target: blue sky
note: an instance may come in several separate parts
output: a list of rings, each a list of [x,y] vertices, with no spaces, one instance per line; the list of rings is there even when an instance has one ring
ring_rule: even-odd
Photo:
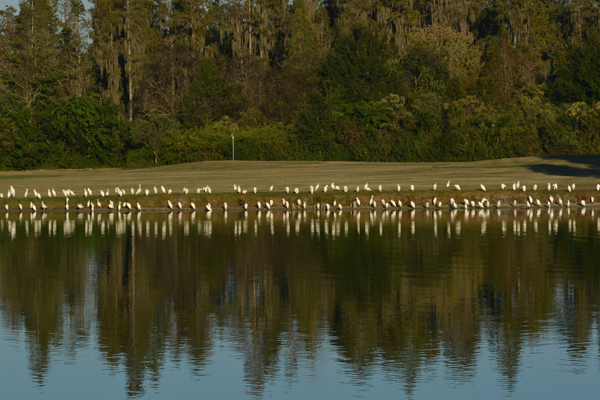
[[[1,4],[0,7],[2,9],[4,9],[8,6],[12,6],[18,9],[18,5],[19,1],[17,0],[2,0],[0,3]]]

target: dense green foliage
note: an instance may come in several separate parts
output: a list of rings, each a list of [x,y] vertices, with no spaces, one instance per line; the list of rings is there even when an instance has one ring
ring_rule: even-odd
[[[297,0],[292,3],[137,0],[94,0],[88,13],[81,0],[22,0],[18,11],[9,6],[0,12],[0,169],[65,168],[162,164],[232,158],[232,134],[236,144],[236,160],[334,160],[415,161],[468,160],[571,153],[571,127],[576,127],[576,153],[600,153],[600,31],[596,7],[587,3],[531,2],[519,7],[507,2],[468,2],[464,0],[417,2],[354,1],[322,2]]]

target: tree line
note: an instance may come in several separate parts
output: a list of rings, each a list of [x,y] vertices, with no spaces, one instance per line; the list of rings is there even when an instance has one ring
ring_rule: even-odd
[[[151,165],[232,158],[232,136],[236,143],[236,159],[263,160],[452,161],[570,153],[574,130],[576,153],[600,153],[600,73],[599,9],[597,2],[563,1],[368,0],[220,1],[188,0],[93,0],[88,11],[81,0],[21,0],[18,11],[10,6],[0,12],[0,169],[60,168]]]

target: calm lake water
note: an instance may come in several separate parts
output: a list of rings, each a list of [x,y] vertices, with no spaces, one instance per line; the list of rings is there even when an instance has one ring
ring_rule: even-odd
[[[236,398],[459,398],[464,399],[499,398],[532,399],[593,398],[600,392],[600,232],[600,210],[564,209],[540,210],[330,213],[193,213],[116,215],[112,214],[8,214],[0,217],[0,371],[3,398],[99,398],[231,399]]]

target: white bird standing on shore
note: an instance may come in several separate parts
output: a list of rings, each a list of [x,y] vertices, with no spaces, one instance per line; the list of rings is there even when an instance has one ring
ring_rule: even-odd
[[[482,182],[480,185],[481,190],[485,192],[486,190],[486,188],[484,184]]]

